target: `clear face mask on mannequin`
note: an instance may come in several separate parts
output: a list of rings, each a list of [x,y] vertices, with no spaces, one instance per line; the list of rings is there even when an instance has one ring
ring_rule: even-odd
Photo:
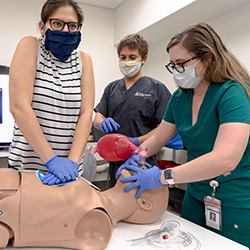
[[[120,70],[125,77],[130,78],[131,78],[137,74],[141,68],[142,64],[142,62],[140,61],[119,61],[119,66]]]
[[[177,72],[174,68],[173,75],[173,77],[176,83],[180,88],[187,89],[193,89],[197,87],[200,83],[203,78],[203,75],[196,77],[195,74],[195,67],[200,61],[200,60],[195,63],[195,64],[191,66],[185,67],[185,71],[182,73]]]

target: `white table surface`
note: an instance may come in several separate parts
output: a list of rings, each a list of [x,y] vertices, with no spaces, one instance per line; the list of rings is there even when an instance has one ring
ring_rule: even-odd
[[[122,222],[118,222],[112,234],[112,237],[108,245],[104,250],[122,250],[126,249],[137,250],[157,249],[159,250],[164,248],[154,248],[146,244],[131,246],[126,243],[126,240],[131,239],[142,237],[147,233],[152,230],[159,229],[162,224],[167,221],[172,220],[178,221],[180,224],[180,230],[191,233],[193,235],[198,239],[201,244],[200,250],[245,250],[250,249],[231,240],[221,236],[211,231],[199,226],[184,219],[174,214],[167,211],[162,217],[161,219],[154,223],[149,225],[139,225]],[[62,248],[18,248],[20,249],[35,250],[43,250],[47,249],[54,250],[62,250]],[[8,250],[13,249],[18,249],[10,246],[9,245]]]

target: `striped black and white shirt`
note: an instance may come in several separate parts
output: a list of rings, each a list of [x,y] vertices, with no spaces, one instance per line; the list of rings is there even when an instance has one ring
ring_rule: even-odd
[[[80,110],[81,100],[81,79],[82,71],[80,53],[78,50],[74,50],[68,60],[64,62],[61,61],[55,57],[46,50],[42,39],[39,39],[39,50],[36,68],[36,75],[34,84],[34,88],[32,106],[42,130],[47,140],[56,154],[60,157],[67,157],[71,148],[75,129],[77,123]],[[48,170],[29,145],[22,134],[17,124],[15,122],[14,129],[14,134],[12,142],[11,151],[9,157],[9,166],[25,169],[33,169]]]

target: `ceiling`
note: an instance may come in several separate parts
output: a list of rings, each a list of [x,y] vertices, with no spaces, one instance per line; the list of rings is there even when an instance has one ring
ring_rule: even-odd
[[[111,9],[115,9],[124,2],[127,0],[76,0],[80,3],[94,6],[99,7]]]

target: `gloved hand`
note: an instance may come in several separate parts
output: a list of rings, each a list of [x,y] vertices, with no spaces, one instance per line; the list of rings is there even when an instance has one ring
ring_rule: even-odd
[[[133,143],[137,146],[139,146],[139,141],[138,137],[129,137],[129,138],[131,141]]]
[[[124,188],[124,192],[127,192],[134,188],[139,187],[139,189],[134,197],[138,198],[142,193],[145,190],[153,189],[158,187],[165,186],[167,186],[160,182],[161,170],[157,167],[155,166],[151,168],[146,170],[136,167],[132,165],[128,165],[127,164],[126,169],[131,170],[138,173],[132,176],[126,177],[120,180],[123,183],[132,182],[133,180],[133,183]]]
[[[114,121],[111,117],[109,117],[105,119],[100,123],[99,127],[102,133],[109,133],[115,131],[117,131],[120,127],[120,125]]]
[[[57,177],[63,182],[76,179],[76,178],[78,175],[78,169],[79,165],[75,162],[69,159],[65,158],[58,157],[56,154],[55,156],[45,163],[45,165],[49,170],[52,173]]]
[[[46,173],[44,177],[41,178],[41,179],[43,183],[43,184],[52,185],[58,184],[62,182],[60,179],[51,172],[50,171]]]
[[[128,159],[126,160],[124,164],[135,165],[136,166],[138,161],[140,160],[140,156],[138,156],[136,152],[132,152],[132,153]]]
[[[117,179],[119,179],[119,177],[121,173],[121,171],[127,167],[128,165],[132,165],[136,167],[138,167],[138,166],[137,162],[141,159],[140,158],[137,154],[136,152],[133,152],[130,156],[125,162],[124,164],[123,164],[117,169],[115,177]]]

